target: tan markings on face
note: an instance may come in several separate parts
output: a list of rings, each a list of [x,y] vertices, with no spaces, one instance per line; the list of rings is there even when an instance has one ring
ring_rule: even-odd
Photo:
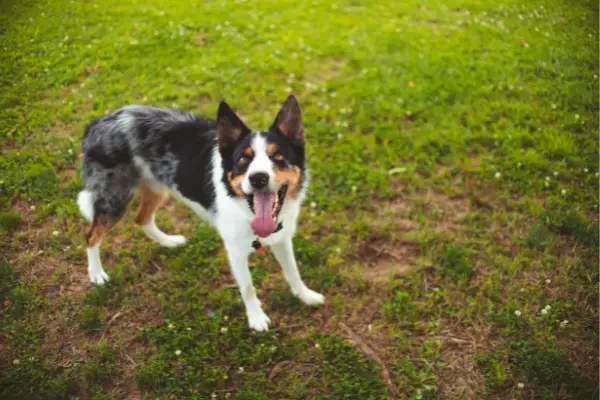
[[[253,155],[253,151],[251,147],[246,147],[243,152],[244,155],[248,157],[252,157]]]
[[[290,168],[278,170],[275,174],[275,180],[278,187],[287,184],[288,188],[286,198],[294,197],[298,194],[301,173],[300,169],[295,166]]]
[[[230,172],[229,171],[228,178],[229,182],[231,186],[234,191],[239,197],[244,198],[244,194],[241,189],[241,186],[245,176],[245,174],[239,175],[235,177],[232,177],[232,173]]]
[[[274,144],[268,144],[266,148],[267,155],[271,156],[271,155],[275,153],[277,149],[277,146]]]

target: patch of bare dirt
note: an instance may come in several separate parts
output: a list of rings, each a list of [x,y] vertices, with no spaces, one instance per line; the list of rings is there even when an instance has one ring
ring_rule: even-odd
[[[443,397],[455,398],[476,399],[484,393],[484,377],[474,363],[474,357],[479,354],[488,352],[502,343],[502,339],[497,335],[493,334],[491,328],[482,322],[467,326],[459,325],[448,319],[441,321],[441,333],[438,338],[442,343],[441,353],[448,368],[440,371],[438,375],[438,390]]]
[[[420,255],[419,246],[411,243],[377,241],[363,243],[358,249],[357,255],[364,268],[364,278],[368,281],[374,283],[381,283],[386,282],[393,278],[406,275],[414,267],[416,258]]]
[[[356,260],[364,267],[364,278],[371,283],[385,283],[391,278],[405,275],[413,269],[420,254],[420,249],[418,245],[404,239],[407,234],[419,230],[420,225],[416,220],[411,219],[411,215],[419,213],[431,214],[437,220],[432,229],[438,233],[447,234],[460,232],[460,221],[471,212],[468,202],[462,198],[452,198],[429,189],[426,193],[419,192],[414,193],[409,197],[400,197],[380,205],[380,211],[369,225],[374,229],[370,238],[357,245]]]

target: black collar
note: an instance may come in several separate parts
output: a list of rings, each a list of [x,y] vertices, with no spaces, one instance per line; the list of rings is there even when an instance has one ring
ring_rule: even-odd
[[[256,239],[252,242],[252,247],[258,252],[262,252],[259,250],[263,247],[258,239]],[[283,225],[282,222],[279,222],[276,228],[272,233],[273,234],[283,229]]]

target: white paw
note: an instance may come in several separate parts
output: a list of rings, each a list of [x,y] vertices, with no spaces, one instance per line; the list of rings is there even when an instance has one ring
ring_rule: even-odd
[[[300,293],[298,295],[301,301],[308,305],[316,305],[323,304],[325,300],[325,297],[319,293],[307,288]]]
[[[172,248],[184,245],[186,243],[186,239],[184,236],[178,235],[167,235],[159,241],[160,245],[165,247]]]
[[[95,284],[102,285],[108,281],[109,277],[104,270],[100,269],[101,270],[89,271],[88,272],[91,283]]]
[[[248,319],[250,328],[260,332],[267,331],[270,323],[271,322],[267,315],[261,310],[252,313],[248,313]]]

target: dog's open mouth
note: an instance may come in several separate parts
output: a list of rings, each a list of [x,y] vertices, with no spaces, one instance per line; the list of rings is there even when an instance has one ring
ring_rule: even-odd
[[[283,206],[284,200],[288,189],[288,185],[283,185],[276,193],[270,192],[257,192],[246,197],[251,209],[255,215],[250,224],[252,229],[259,237],[264,238],[272,234],[277,229],[277,220],[280,212]]]

